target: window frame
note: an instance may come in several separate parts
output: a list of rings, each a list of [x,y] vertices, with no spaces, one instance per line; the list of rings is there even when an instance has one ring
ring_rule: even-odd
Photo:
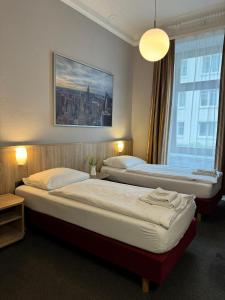
[[[177,124],[177,136],[180,137],[184,137],[184,133],[185,123],[184,121],[178,121]],[[181,125],[183,125],[182,131],[184,132],[181,134],[179,132],[179,125],[183,124]]]
[[[212,135],[209,134],[210,130],[210,127],[208,126],[212,125],[214,126],[213,130],[215,131],[217,122],[213,121],[198,121],[198,137],[201,138],[214,139],[215,134],[214,136],[214,134]],[[200,125],[201,125],[204,124],[206,125],[206,135],[200,135]]]
[[[200,97],[199,106],[201,109],[210,108],[217,108],[218,106],[218,100],[219,94],[217,98],[217,89],[213,88],[214,89],[201,90],[200,93]],[[201,92],[207,92],[207,101],[206,105],[202,105],[201,103],[202,99],[201,98]],[[215,104],[211,104],[211,101],[212,95],[215,91]]]
[[[208,55],[203,56],[202,63],[201,74],[204,76],[209,74],[211,69],[211,58],[210,54],[206,54]],[[204,71],[204,59],[208,59],[208,64],[209,62],[208,68],[209,70],[208,71]]]
[[[180,75],[183,77],[187,77],[188,73],[188,60],[187,59],[183,59],[182,63],[181,64],[181,70]],[[183,70],[185,70],[185,74],[183,74]],[[184,66],[185,64],[185,68]]]
[[[178,146],[174,137],[170,142],[169,140],[171,132],[173,132],[173,135],[178,136],[177,133],[177,110],[174,110],[174,105],[179,109],[178,102],[179,104],[179,93],[184,92],[192,91],[213,90],[218,90],[220,87],[220,79],[211,79],[213,80],[208,79],[204,80],[204,74],[199,75],[203,78],[199,81],[191,82],[180,82],[182,77],[180,70],[181,60],[186,59],[195,58],[194,51],[190,50],[185,53],[180,54],[176,54],[176,64],[174,61],[174,76],[173,95],[171,103],[171,112],[173,111],[173,120],[170,112],[168,131],[167,147],[166,164],[169,158],[169,153],[176,153],[176,149],[179,148],[181,154],[183,153],[189,152],[189,154],[195,154],[195,148],[188,146],[182,145]],[[213,153],[213,149],[206,149],[198,148],[199,152],[199,155],[210,155]],[[210,47],[207,55],[209,56],[218,53],[218,47]],[[198,52],[198,57],[204,56],[205,52],[205,48],[204,50]],[[212,107],[219,107],[219,102],[217,100],[217,105]],[[218,124],[216,121],[217,125],[216,130],[218,130]],[[178,77],[180,80],[176,80]],[[216,163],[216,160],[213,161]],[[197,134],[198,137],[198,131]]]
[[[185,92],[180,92],[178,95],[178,107],[177,105],[178,109],[185,109],[186,105],[186,94]],[[181,100],[185,101],[184,102],[184,105],[181,105]],[[183,98],[179,97],[182,95],[180,94],[185,95],[185,97]]]
[[[199,106],[201,109],[202,109],[210,107],[209,106],[209,90],[200,90],[200,96],[199,103],[200,101]],[[207,94],[206,105],[202,105],[202,100],[201,95],[202,97],[202,92],[205,92],[203,93],[207,92]]]

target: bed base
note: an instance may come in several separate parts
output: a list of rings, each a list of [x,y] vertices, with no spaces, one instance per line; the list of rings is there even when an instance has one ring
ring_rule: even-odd
[[[197,217],[198,221],[201,221],[202,215],[208,215],[208,216],[213,214],[216,210],[218,204],[222,197],[222,193],[220,190],[214,197],[210,198],[196,198],[195,200],[197,208]]]
[[[196,221],[194,218],[185,234],[176,247],[166,253],[160,254],[151,253],[147,251],[104,236],[76,225],[64,221],[26,208],[25,210],[26,222],[27,226],[31,225],[68,243],[111,263],[128,270],[138,275],[142,278],[142,286],[143,292],[147,293],[149,290],[149,282],[153,282],[159,284],[163,282],[172,270],[177,262],[183,254],[188,246],[196,235]]]

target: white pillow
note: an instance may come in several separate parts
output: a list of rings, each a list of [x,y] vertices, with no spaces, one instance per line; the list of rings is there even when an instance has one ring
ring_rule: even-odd
[[[135,166],[139,164],[144,164],[147,162],[137,157],[125,155],[121,155],[123,156],[119,156],[111,157],[103,161],[103,164],[107,166],[109,166],[115,168],[119,168],[124,169]]]
[[[32,175],[27,178],[23,178],[23,182],[27,185],[35,187],[46,190],[50,190],[62,187],[69,184],[85,180],[89,178],[89,174],[84,172],[72,169],[66,168],[52,168],[54,169],[49,169]]]

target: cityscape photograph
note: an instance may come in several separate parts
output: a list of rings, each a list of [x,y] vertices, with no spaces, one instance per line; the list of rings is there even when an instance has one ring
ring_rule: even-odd
[[[112,75],[68,58],[55,54],[55,124],[63,126],[93,126],[97,127],[106,126],[112,126],[112,113],[113,91],[113,77]]]

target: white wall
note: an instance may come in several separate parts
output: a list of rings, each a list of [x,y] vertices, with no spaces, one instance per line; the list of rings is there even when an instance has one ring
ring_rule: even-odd
[[[140,54],[138,48],[134,48],[133,53],[133,67],[132,90],[132,135],[134,144],[133,145],[133,154],[142,158],[146,160],[146,155],[148,138],[149,116],[151,97],[152,84],[153,70],[153,63],[148,62],[143,59]]]
[[[131,137],[131,93],[132,55],[133,51],[132,47],[79,13],[57,0],[0,0],[0,146],[19,143],[39,143],[107,140],[117,138]],[[53,50],[57,52],[113,73],[114,80],[113,128],[66,128],[53,126],[53,95],[52,54]]]

